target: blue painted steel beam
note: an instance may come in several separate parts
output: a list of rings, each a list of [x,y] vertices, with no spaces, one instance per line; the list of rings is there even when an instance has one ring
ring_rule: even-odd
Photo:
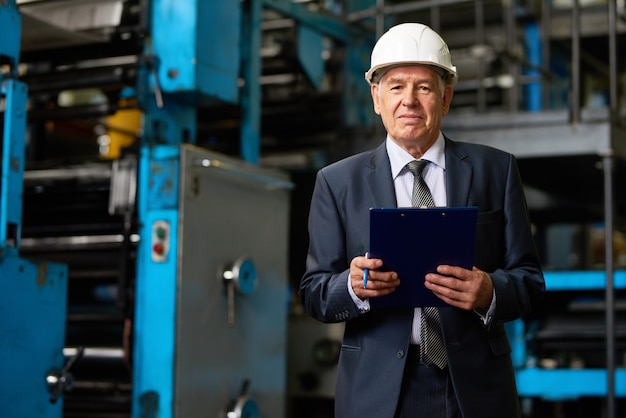
[[[325,65],[322,57],[322,53],[324,48],[324,39],[322,34],[309,28],[305,25],[299,25],[297,32],[297,42],[298,46],[297,50],[298,58],[309,79],[316,89],[320,89],[323,81]]]
[[[290,0],[262,0],[263,5],[281,13],[289,17],[293,18],[319,32],[332,38],[346,43],[350,43],[355,39],[363,39],[371,38],[373,45],[375,34],[362,29],[355,25],[351,25],[340,18],[329,14],[316,13],[309,10],[302,4],[294,2]]]
[[[347,48],[344,64],[345,68],[345,84],[343,92],[343,120],[345,126],[370,126],[380,124],[380,120],[373,110],[371,99],[370,88],[365,80],[364,75],[370,64],[370,55],[374,42],[361,38],[353,41]]]
[[[35,263],[19,258],[22,217],[23,195],[23,180],[28,89],[25,84],[17,80],[17,69],[21,31],[21,19],[14,0],[0,2],[0,55],[3,63],[9,63],[9,72],[0,73],[0,100],[4,99],[2,134],[0,193],[0,336],[0,403],[3,417],[23,417],[58,418],[62,415],[64,385],[49,386],[46,377],[54,373],[61,376],[64,365],[63,347],[64,349],[68,274],[66,265],[54,263]]]
[[[542,84],[540,79],[541,75],[539,70],[542,66],[542,56],[541,39],[539,25],[536,21],[528,21],[523,25],[524,37],[524,44],[526,51],[526,55],[529,65],[525,66],[523,71],[526,76],[537,79],[527,83],[523,88],[525,95],[524,100],[526,110],[533,112],[542,110]]]
[[[516,372],[516,377],[519,395],[523,397],[537,397],[549,400],[562,400],[575,399],[585,396],[604,397],[607,393],[607,371],[602,369],[551,369],[527,368]],[[615,374],[616,388],[616,397],[626,397],[626,369],[617,369]]]
[[[17,255],[19,251],[19,242],[21,235],[23,181],[26,114],[27,88],[25,84],[16,80],[8,79],[0,83],[1,94],[5,99],[4,126],[2,138],[2,158],[0,188],[0,258],[4,255]]]
[[[258,164],[260,156],[261,131],[261,89],[260,85],[261,69],[261,57],[259,52],[261,47],[261,27],[262,13],[261,0],[253,0],[247,3],[247,8],[243,13],[243,38],[242,51],[243,71],[245,83],[242,89],[241,105],[242,109],[242,120],[240,144],[240,154],[243,160],[252,164]]]
[[[547,291],[580,290],[604,290],[606,286],[606,275],[605,271],[560,271],[556,272],[544,272]],[[620,270],[614,272],[614,289],[626,289],[626,271]]]
[[[17,8],[15,0],[6,0],[4,1],[0,1],[0,27],[2,31],[2,42],[0,42],[0,55],[8,58],[14,65],[13,74],[16,74],[17,70],[16,66],[19,62],[20,50],[21,28],[21,18]],[[0,78],[2,78],[2,74],[0,74]]]
[[[0,164],[0,257],[18,254],[21,232],[24,156],[27,100],[28,90],[25,84],[17,80],[17,65],[19,61],[21,26],[21,18],[17,9],[15,0],[11,0],[0,4],[0,55],[3,63],[8,63],[9,71],[5,73],[0,72],[0,98],[4,98],[4,103],[1,159]]]
[[[178,260],[177,237],[179,192],[178,188],[179,182],[178,164],[180,151],[178,146],[164,145],[141,147],[139,164],[138,211],[141,220],[139,232],[141,240],[138,248],[134,330],[133,394],[132,417],[150,417],[171,418],[173,414],[175,340],[176,336],[175,317],[177,293],[176,287]],[[153,226],[156,222],[165,223],[170,226],[168,237],[169,245],[165,257],[156,261],[153,257]]]
[[[196,107],[184,100],[185,96],[163,92],[162,108],[158,106],[153,90],[147,86],[152,74],[149,68],[145,68],[139,79],[139,99],[144,109],[143,132],[139,158],[137,199],[140,241],[138,245],[134,327],[132,417],[173,417],[175,339],[176,283],[178,262],[177,258],[179,195],[179,168],[180,146],[183,142],[194,143],[196,136]],[[169,225],[167,254],[158,259],[153,258],[153,227],[158,224]]]

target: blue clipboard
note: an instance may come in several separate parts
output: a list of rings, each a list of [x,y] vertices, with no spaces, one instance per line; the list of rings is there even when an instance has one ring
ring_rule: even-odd
[[[394,292],[388,295],[369,299],[371,308],[401,308],[431,306],[449,306],[424,286],[424,278],[427,273],[436,271],[437,265],[446,264],[472,269],[473,264],[478,207],[470,206],[468,207],[412,208],[370,208],[370,244],[369,257],[381,259],[383,263],[382,271],[397,271],[401,282]]]

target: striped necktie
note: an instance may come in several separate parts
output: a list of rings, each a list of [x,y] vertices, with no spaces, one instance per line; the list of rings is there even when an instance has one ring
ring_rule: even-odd
[[[423,307],[421,315],[421,333],[420,354],[421,362],[428,365],[434,364],[441,369],[445,368],[447,361],[447,357],[444,343],[442,337],[438,308],[434,307]],[[429,162],[428,160],[413,160],[407,164],[408,170],[412,172],[414,176],[414,181],[412,197],[412,206],[417,207],[434,207],[434,201],[431,193],[422,176],[422,172]]]

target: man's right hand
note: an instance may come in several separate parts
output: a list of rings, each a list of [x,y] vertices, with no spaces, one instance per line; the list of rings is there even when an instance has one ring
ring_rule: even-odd
[[[356,296],[363,300],[368,298],[384,296],[393,292],[400,282],[397,273],[392,271],[387,272],[377,271],[383,264],[382,260],[378,259],[372,259],[362,256],[358,256],[352,259],[350,266],[350,278],[352,288]],[[364,270],[368,268],[368,279],[365,289],[363,285]]]

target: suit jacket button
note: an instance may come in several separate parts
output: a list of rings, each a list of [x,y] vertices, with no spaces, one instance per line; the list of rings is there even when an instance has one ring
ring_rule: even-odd
[[[405,354],[404,350],[398,350],[396,355],[398,359],[404,358]]]

